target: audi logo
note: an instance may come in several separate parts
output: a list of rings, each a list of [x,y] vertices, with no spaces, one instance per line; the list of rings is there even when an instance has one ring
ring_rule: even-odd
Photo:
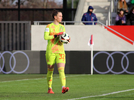
[[[125,72],[128,74],[134,74],[134,72],[132,72],[128,71],[129,66],[130,62],[128,56],[130,54],[134,54],[134,52],[132,51],[125,53],[117,51],[115,52],[109,53],[105,51],[102,51],[98,52],[94,55],[93,60],[95,63],[95,59],[99,56],[97,55],[104,54],[108,55],[105,61],[107,62],[105,62],[107,69],[107,71],[100,71],[98,67],[96,67],[93,63],[93,68],[97,73],[102,74],[106,74],[110,72],[114,74],[121,74]],[[122,70],[118,72],[113,71],[113,69],[115,65],[115,61],[113,55],[116,54],[121,54],[122,55],[121,62],[119,62],[121,65]],[[111,60],[111,67],[109,64],[109,60]],[[126,59],[126,64],[124,64],[124,59]],[[105,59],[105,58],[106,57],[102,58]],[[100,66],[101,68],[101,65]]]
[[[17,74],[21,74],[25,72],[28,68],[30,63],[29,58],[26,53],[25,53],[21,51],[16,51],[12,53],[9,51],[5,51],[1,53],[0,54],[0,61],[3,61],[2,62],[2,64],[0,64],[0,74],[1,72],[5,74],[11,74],[9,73],[13,72]],[[23,54],[26,58],[27,59],[27,63],[26,68],[22,71],[18,71],[20,72],[13,70],[16,68],[14,67],[18,67],[16,65],[16,61],[15,54],[18,54],[19,53]],[[5,65],[5,59],[3,55],[5,54],[10,54],[11,55],[9,59],[9,63],[10,71],[7,72],[3,70]],[[13,65],[11,62],[13,58]],[[2,59],[2,60],[1,60],[1,59]]]

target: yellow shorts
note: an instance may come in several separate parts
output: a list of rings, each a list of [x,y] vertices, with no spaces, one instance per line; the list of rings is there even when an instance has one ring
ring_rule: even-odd
[[[65,64],[66,63],[65,54],[53,53],[46,53],[46,59],[47,65],[54,65],[56,63],[64,63]]]

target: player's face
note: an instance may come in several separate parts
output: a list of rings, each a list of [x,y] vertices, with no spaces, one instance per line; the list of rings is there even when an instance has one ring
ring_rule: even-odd
[[[120,14],[123,15],[125,13],[122,11],[120,11]]]
[[[59,11],[56,17],[55,15],[55,19],[57,22],[61,22],[62,20],[62,13],[60,12]]]

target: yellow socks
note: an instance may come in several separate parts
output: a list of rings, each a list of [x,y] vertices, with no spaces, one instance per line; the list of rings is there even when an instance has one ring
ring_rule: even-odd
[[[54,67],[53,69],[49,69],[48,67],[47,74],[47,78],[48,88],[52,88],[52,83],[53,75]]]
[[[61,82],[62,87],[65,87],[66,83],[66,80],[64,71],[64,67],[59,67],[58,69],[59,75]]]
[[[59,67],[58,69],[59,75],[61,82],[62,87],[65,87],[66,83],[66,80],[64,71],[64,67]],[[48,88],[52,88],[52,86],[53,74],[54,68],[52,69],[48,69],[47,72],[47,78]]]

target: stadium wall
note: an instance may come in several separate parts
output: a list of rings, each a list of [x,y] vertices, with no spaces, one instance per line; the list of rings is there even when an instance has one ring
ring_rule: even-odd
[[[90,49],[87,44],[88,44],[89,39],[91,35],[92,34],[93,34],[94,42],[94,50],[99,51],[132,51],[134,50],[134,46],[127,42],[122,39],[114,34],[110,32],[106,29],[98,25],[93,26],[75,25],[65,25],[66,31],[70,36],[71,38],[71,42],[68,44],[64,46],[66,51],[89,51]],[[44,31],[46,26],[42,25],[32,25],[31,28],[31,50],[34,51],[41,51],[39,50],[45,51],[47,46],[47,42],[48,41],[44,40]]]
[[[47,72],[47,66],[45,56],[45,51],[13,51],[11,52],[7,51],[3,51],[2,53],[1,51],[0,70],[0,74],[10,74],[14,73],[19,74],[23,73],[28,74],[46,74]],[[94,74],[134,74],[134,61],[133,63],[134,56],[134,52],[132,51],[94,51]],[[65,73],[68,74],[90,74],[91,70],[90,71],[91,67],[91,52],[89,51],[66,51],[66,66]],[[58,72],[56,65],[55,64],[54,74],[57,74]]]

